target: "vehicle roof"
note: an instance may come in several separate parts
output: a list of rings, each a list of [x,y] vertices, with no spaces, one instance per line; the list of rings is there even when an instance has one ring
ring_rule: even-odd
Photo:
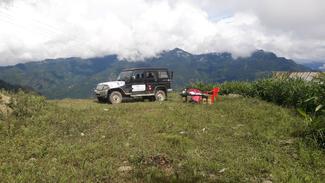
[[[154,68],[144,67],[142,68],[131,68],[125,69],[122,71],[127,71],[142,70],[169,70],[166,68]]]

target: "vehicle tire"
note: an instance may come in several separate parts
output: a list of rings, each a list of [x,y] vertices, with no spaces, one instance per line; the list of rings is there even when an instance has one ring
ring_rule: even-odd
[[[106,98],[98,97],[97,98],[99,103],[107,103],[107,99]]]
[[[166,95],[165,91],[161,90],[159,90],[155,93],[155,97],[156,101],[160,101],[159,102],[167,100],[166,99]]]
[[[121,93],[118,91],[112,91],[114,92],[110,93],[109,98],[109,102],[112,104],[117,104],[121,103],[123,98]]]

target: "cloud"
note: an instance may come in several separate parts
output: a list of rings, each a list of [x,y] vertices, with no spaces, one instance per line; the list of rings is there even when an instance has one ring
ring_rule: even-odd
[[[247,56],[256,49],[263,49],[274,52],[281,56],[296,59],[305,59],[321,60],[325,55],[325,14],[321,7],[325,7],[323,0],[266,0],[262,1],[254,0],[244,0],[239,2],[234,0],[225,1],[217,0],[113,0],[94,1],[88,0],[67,0],[63,1],[53,0],[8,0],[0,2],[0,65],[7,65],[49,58],[70,57],[92,57],[110,54],[118,54],[120,58],[136,60],[157,55],[162,51],[178,47],[193,53],[220,52],[231,52],[236,56]]]

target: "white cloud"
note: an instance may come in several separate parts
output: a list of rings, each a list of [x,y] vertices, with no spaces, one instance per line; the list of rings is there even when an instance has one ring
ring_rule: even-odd
[[[256,0],[244,0],[239,2],[234,0],[147,0],[104,0],[100,1],[82,0],[17,0],[11,1],[7,0],[0,4],[0,65],[7,65],[34,60],[39,60],[47,58],[70,57],[88,57],[101,56],[109,54],[118,54],[121,58],[136,59],[154,56],[163,50],[179,47],[193,53],[216,52],[228,51],[233,53],[237,56],[246,56],[256,49],[263,49],[274,52],[280,55],[295,59],[313,59],[319,60],[325,57],[325,11],[322,10],[325,4],[322,0],[266,0],[262,1]]]

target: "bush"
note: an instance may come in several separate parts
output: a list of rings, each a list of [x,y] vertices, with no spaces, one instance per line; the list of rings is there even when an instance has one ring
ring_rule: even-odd
[[[189,87],[188,85],[188,88],[195,88],[199,89],[203,91],[211,91],[215,86],[215,84],[204,83],[202,82],[198,82],[196,83],[191,83]]]
[[[45,97],[40,96],[36,95],[29,94],[22,91],[20,91],[12,95],[11,102],[9,105],[12,110],[13,110],[13,115],[19,119],[23,119],[31,117],[38,112],[44,108],[46,104]]]
[[[219,94],[224,95],[233,94],[237,94],[248,97],[254,97],[255,95],[255,91],[253,87],[252,83],[246,82],[225,82],[219,86],[221,89],[221,93]]]

